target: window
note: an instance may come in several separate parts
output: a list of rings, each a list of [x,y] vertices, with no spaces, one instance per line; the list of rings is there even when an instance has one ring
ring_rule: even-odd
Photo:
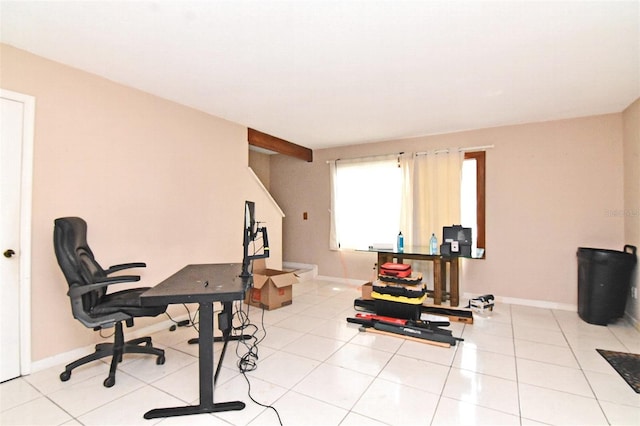
[[[376,159],[357,161],[340,160],[336,162],[334,178],[335,210],[335,224],[338,248],[357,249],[365,249],[371,245],[383,244],[388,245],[394,244],[399,231],[400,209],[401,170],[398,166],[397,157],[389,158],[385,157]]]
[[[402,201],[402,190],[407,187],[403,181],[403,170],[398,156],[386,156],[373,159],[349,160],[342,160],[332,163],[332,174],[333,190],[332,205],[334,225],[332,229],[332,248],[353,249],[363,249],[372,245],[386,247],[395,247],[396,238],[401,227]],[[460,222],[463,226],[473,228],[473,254],[476,247],[485,248],[485,151],[465,152],[462,163],[460,194]],[[415,227],[425,227],[415,219],[414,234],[431,236],[432,226],[427,232]],[[416,216],[425,216],[414,209],[425,208],[413,198],[415,205],[406,207]],[[415,241],[419,246],[423,241]],[[405,247],[408,238],[405,234]]]
[[[461,200],[461,222],[464,226],[473,228],[473,253],[476,247],[482,248],[486,248],[485,218],[485,183],[486,151],[478,151],[476,152],[466,152],[464,157],[462,173]]]

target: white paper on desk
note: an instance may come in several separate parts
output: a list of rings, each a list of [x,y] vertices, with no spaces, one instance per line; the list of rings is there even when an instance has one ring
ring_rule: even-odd
[[[442,316],[431,314],[426,313],[422,313],[420,317],[421,320],[426,321],[433,321],[431,322],[440,321],[444,321],[449,322],[449,318],[446,316]]]

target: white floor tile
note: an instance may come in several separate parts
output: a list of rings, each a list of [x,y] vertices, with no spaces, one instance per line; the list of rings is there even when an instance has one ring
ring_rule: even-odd
[[[583,350],[575,350],[574,348],[573,352],[578,362],[581,369],[591,371],[612,375],[619,375],[611,366],[595,349]]]
[[[349,341],[357,335],[359,334],[358,328],[350,324],[348,324],[344,318],[340,319],[332,319],[311,330],[310,334],[333,339],[345,342]]]
[[[301,314],[297,314],[288,317],[274,324],[274,325],[278,327],[296,331],[303,333],[306,333],[313,329],[318,327],[327,322],[327,319],[320,319],[316,317]]]
[[[12,407],[6,410],[4,408],[0,414],[0,424],[8,426],[13,425],[60,425],[71,420],[71,415],[63,410],[49,399],[43,396],[41,396],[26,403]]]
[[[523,384],[519,384],[519,389],[521,416],[528,419],[554,425],[606,425],[607,421],[597,401],[593,398],[589,398],[568,393]]]
[[[357,330],[357,334],[351,339],[349,343],[367,347],[386,352],[395,353],[400,347],[403,344],[404,340],[396,337],[373,333],[371,333],[361,330],[357,324],[350,324],[349,327],[353,327],[353,329]]]
[[[533,314],[529,313],[523,314],[517,314],[516,312],[512,312],[512,322],[514,327],[528,327],[544,329],[551,331],[561,331],[557,321],[553,316],[550,311],[546,310],[548,314],[543,314],[541,315],[537,313]]]
[[[568,346],[562,347],[563,346],[552,345],[526,340],[521,340],[517,338],[515,340],[515,352],[517,357],[527,359],[563,366],[577,369],[580,368],[578,363],[573,353]]]
[[[613,376],[601,373],[589,371],[585,371],[585,375],[595,394],[598,400],[610,402],[618,404],[629,405],[640,408],[640,394],[636,393],[630,385],[619,375]]]
[[[324,361],[328,358],[342,346],[345,344],[343,342],[336,340],[309,334],[307,334],[281,349],[286,352],[320,361]]]
[[[590,350],[601,349],[626,352],[626,347],[612,334],[607,329],[605,334],[598,336],[591,334],[576,334],[578,335],[567,334],[566,336],[570,346],[574,350]]]
[[[152,386],[180,399],[186,403],[198,399],[199,395],[199,373],[198,364],[194,363],[182,368],[154,382]]]
[[[513,338],[493,335],[477,331],[472,327],[465,327],[462,337],[464,341],[458,344],[463,347],[467,348],[497,353],[505,355],[514,356],[514,347]]]
[[[320,362],[307,358],[280,351],[258,362],[257,369],[247,374],[251,377],[255,377],[289,389],[301,380],[320,364]]]
[[[519,415],[518,390],[517,382],[513,381],[485,375],[469,371],[452,368],[447,379],[442,395],[454,399],[474,404],[483,407],[501,411],[505,413]]]
[[[382,426],[387,425],[379,421],[370,417],[358,414],[352,411],[348,414],[340,424],[340,426]]]
[[[513,338],[513,328],[511,322],[497,322],[493,316],[488,318],[479,317],[475,317],[473,325],[469,325],[469,329],[473,329],[475,331],[490,335],[494,335],[502,337]],[[461,324],[463,323],[452,323],[452,325]]]
[[[518,381],[522,383],[579,395],[592,398],[594,397],[593,393],[582,371],[572,368],[518,358],[516,362],[517,363]]]
[[[610,424],[615,425],[623,425],[636,426],[640,424],[640,408],[631,406],[616,404],[604,401],[601,401],[600,404]]]
[[[165,349],[165,364],[159,365],[156,362],[156,357],[146,356],[142,356],[137,359],[126,364],[121,364],[118,368],[119,372],[123,371],[133,375],[137,378],[147,383],[151,383],[176,371],[190,364],[198,363],[198,358],[170,348]],[[118,380],[118,374],[116,374],[116,380]]]
[[[304,333],[292,330],[271,325],[272,326],[266,326],[264,338],[260,344],[270,348],[278,350],[282,348],[302,336]]]
[[[100,376],[96,376],[81,382],[75,383],[70,379],[62,389],[52,392],[48,396],[51,400],[63,409],[75,417],[78,417],[103,405],[145,386],[144,382],[121,371],[116,374],[116,382],[113,387],[107,388],[103,386],[104,377]]]
[[[109,426],[114,425],[130,425],[141,424],[146,421],[152,424],[159,422],[162,419],[152,419],[148,421],[143,417],[146,412],[153,409],[188,405],[184,402],[157,389],[149,387],[144,387],[136,390],[86,413],[78,418],[81,423],[87,426],[100,425]]]
[[[346,343],[325,361],[329,364],[348,369],[373,376],[376,376],[385,366],[393,354],[371,348],[350,343]]]
[[[244,410],[215,413],[215,416],[228,422],[234,425],[245,425],[249,423],[264,411],[270,411],[265,406],[273,405],[277,409],[279,404],[275,402],[287,391],[287,389],[253,377],[238,375],[235,378],[228,382],[216,387],[215,392],[215,402],[236,401],[243,401],[246,405]]]
[[[513,331],[514,329],[514,338],[516,339],[557,346],[568,348],[568,344],[564,335],[560,330],[550,330],[550,329],[514,324]]]
[[[457,351],[454,359],[453,366],[457,368],[515,381],[516,379],[516,368],[515,357],[492,352],[478,350],[470,346],[461,346]]]
[[[330,404],[346,409],[350,409],[358,400],[366,389],[374,379],[373,377],[356,371],[327,364],[322,364],[307,376],[292,389],[295,391]],[[336,385],[341,382],[343,385]]]
[[[438,394],[423,391],[396,383],[391,382],[378,378],[372,383],[353,408],[354,412],[371,417],[386,424],[395,425],[413,425],[430,424],[439,398]]]
[[[84,365],[74,369],[68,382],[64,382],[60,380],[60,374],[65,370],[64,365],[54,367],[33,373],[23,378],[30,383],[45,395],[60,389],[67,387],[69,383],[77,383],[90,378],[98,376],[103,380],[108,376],[109,370],[109,365],[101,361],[96,361]]]
[[[392,382],[412,387],[436,394],[441,394],[450,368],[449,367],[413,358],[406,357],[399,355],[395,355],[388,363],[380,373],[379,378]]]
[[[23,377],[20,377],[3,383],[0,387],[0,410],[3,412],[14,407],[36,399],[43,395]]]
[[[445,397],[441,397],[431,426],[444,426],[449,425],[453,426],[462,425],[484,425],[488,426],[501,425],[509,425],[520,426],[520,420],[518,416],[512,415],[482,407],[474,404]]]
[[[318,426],[338,426],[349,411],[290,390],[274,404],[277,410],[283,425]],[[267,409],[262,412],[250,425],[262,426],[279,425],[278,419],[275,413],[271,410]]]
[[[414,341],[405,341],[398,350],[397,354],[409,357],[423,360],[447,366],[451,365],[455,356],[456,349],[460,347],[460,343],[456,346],[448,348],[444,348]]]

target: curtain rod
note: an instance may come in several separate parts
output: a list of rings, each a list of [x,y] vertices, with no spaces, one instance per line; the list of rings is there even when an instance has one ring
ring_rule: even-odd
[[[378,158],[395,156],[399,156],[405,154],[405,152],[395,152],[397,153],[393,153],[374,155],[361,157],[345,158],[344,159],[340,158],[333,160],[327,160],[326,162],[327,164],[343,160],[362,160]]]
[[[456,150],[459,152],[480,151],[489,149],[494,148],[494,144],[488,145],[469,147],[461,147]],[[437,149],[439,150],[418,152],[415,154],[416,156],[443,153],[447,153],[451,151],[448,149]]]
[[[457,149],[459,152],[480,151],[494,148],[493,144],[489,145],[478,146],[468,147],[461,147]],[[343,160],[348,160],[365,159],[371,158],[386,157],[396,155],[402,155],[406,152],[400,152],[394,153],[377,155],[371,156],[350,158]],[[449,149],[440,149],[432,151],[422,151],[415,154],[416,156],[449,152]],[[335,161],[339,161],[344,159],[339,158],[334,160],[327,160],[326,163],[328,164]]]

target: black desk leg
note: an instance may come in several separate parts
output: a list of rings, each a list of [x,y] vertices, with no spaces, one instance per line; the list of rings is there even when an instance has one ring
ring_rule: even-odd
[[[201,343],[199,346],[199,372],[200,404],[195,406],[176,407],[155,409],[151,410],[144,414],[145,419],[164,417],[238,410],[245,409],[245,405],[242,401],[237,401],[218,403],[213,402],[214,377],[213,370],[213,304],[209,302],[207,303],[200,303],[200,320],[199,338]]]

